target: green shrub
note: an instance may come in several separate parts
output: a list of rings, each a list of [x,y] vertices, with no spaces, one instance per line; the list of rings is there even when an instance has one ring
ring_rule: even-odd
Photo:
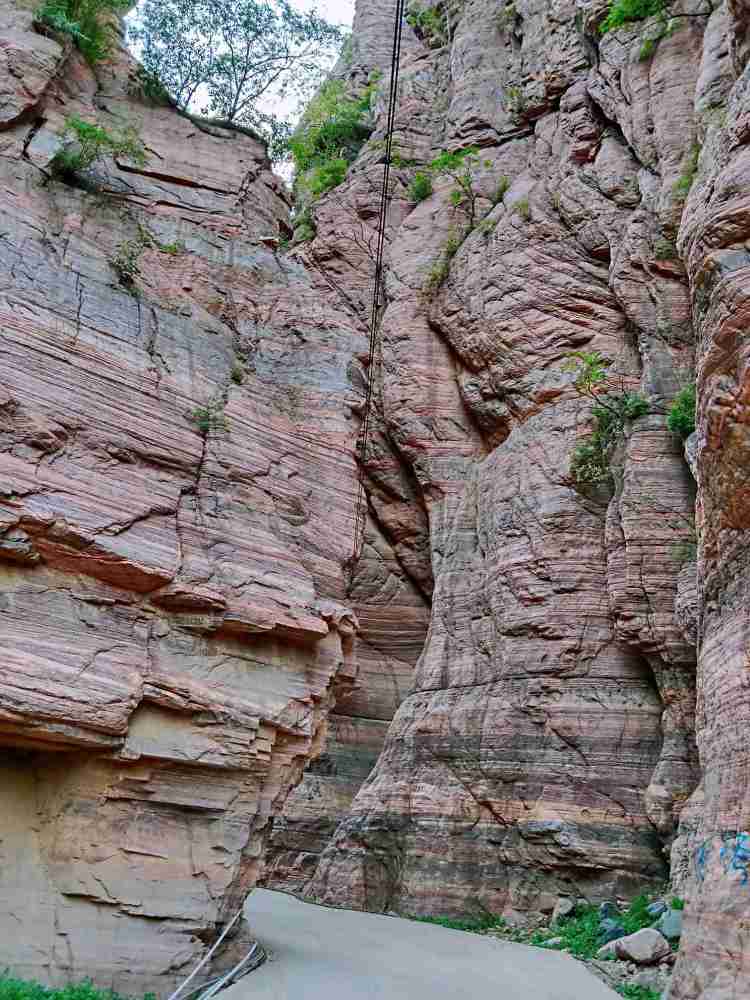
[[[679,200],[685,200],[690,192],[696,176],[697,172],[701,148],[696,142],[691,147],[687,156],[683,173],[674,186],[673,191]]]
[[[595,956],[597,951],[601,947],[600,930],[600,921],[598,909],[592,906],[578,906],[572,916],[558,922],[554,928],[555,936],[562,938],[561,944],[556,947],[560,950],[566,950],[575,956],[581,958],[590,958]]]
[[[500,11],[497,16],[496,21],[498,27],[501,31],[510,27],[516,18],[517,12],[516,7],[514,2],[510,2],[502,6]]]
[[[225,432],[229,430],[229,422],[224,412],[224,403],[211,403],[202,407],[196,407],[192,414],[192,418],[200,433],[204,436],[208,435],[212,431],[223,431]]]
[[[71,141],[60,149],[53,158],[51,165],[53,172],[59,176],[71,178],[80,172],[86,170],[107,156],[124,157],[142,167],[146,161],[146,155],[137,133],[132,127],[128,127],[118,134],[111,133],[101,126],[87,122],[74,114],[66,119],[63,139],[70,137]]]
[[[127,0],[45,0],[36,13],[37,21],[55,31],[69,36],[90,64],[95,64],[109,56],[115,36],[110,16],[125,13],[131,5]]]
[[[367,120],[378,82],[372,81],[360,98],[347,97],[342,80],[330,80],[322,87],[320,92],[307,108],[302,125],[287,143],[294,162],[297,187],[314,199],[343,182],[349,166],[373,131]]]
[[[417,5],[411,4],[406,16],[407,23],[412,27],[417,34],[429,47],[436,48],[445,45],[448,41],[448,30],[446,20],[438,5],[420,9]]]
[[[523,198],[513,204],[512,208],[523,220],[528,221],[531,219],[531,210],[528,198]]]
[[[661,1000],[662,992],[641,985],[631,984],[622,984],[616,987],[617,992],[628,1000]]]
[[[620,921],[627,936],[642,929],[652,926],[654,922],[654,917],[648,913],[647,909],[651,901],[646,895],[642,894],[633,899],[626,910],[623,914]]]
[[[233,365],[230,374],[232,382],[237,385],[243,385],[245,378],[245,373],[244,368],[240,362],[236,361]]]
[[[307,205],[294,219],[294,224],[293,245],[295,245],[313,240],[317,233],[316,225],[311,208]]]
[[[134,289],[136,279],[140,273],[139,258],[145,245],[139,240],[126,241],[119,245],[117,252],[108,262],[117,275],[120,283],[131,291]]]
[[[433,187],[432,180],[429,174],[423,171],[418,171],[413,178],[409,186],[408,192],[410,200],[416,203],[422,202],[431,196],[433,192]]]
[[[609,10],[607,17],[600,26],[600,33],[605,34],[631,22],[637,22],[659,14],[663,14],[666,8],[668,0],[615,0]]]
[[[689,437],[696,429],[696,388],[693,383],[684,387],[678,394],[671,406],[668,414],[667,423],[669,430],[685,439]]]
[[[620,435],[624,432],[626,423],[648,413],[649,405],[646,399],[637,392],[624,392],[617,394],[600,394],[606,383],[607,369],[611,363],[596,351],[590,352],[578,351],[571,355],[563,370],[575,372],[577,376],[574,385],[579,395],[593,402],[591,413],[594,423],[594,430],[575,447],[571,457],[570,473],[575,483],[584,486],[593,486],[612,479],[610,462],[612,451]]]

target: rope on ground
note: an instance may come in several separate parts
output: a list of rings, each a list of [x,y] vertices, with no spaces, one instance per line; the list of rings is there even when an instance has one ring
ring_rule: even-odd
[[[362,424],[357,447],[359,466],[358,489],[355,513],[354,547],[352,567],[360,554],[364,539],[367,503],[365,487],[365,463],[370,427],[375,381],[374,367],[381,303],[384,297],[384,259],[386,227],[390,197],[390,174],[396,113],[398,102],[398,89],[405,4],[405,0],[396,0],[395,18],[391,70],[389,104],[386,131],[384,172],[381,192],[376,263],[370,329],[367,390]]]
[[[233,918],[227,925],[217,940],[208,952],[198,964],[193,971],[175,991],[170,996],[167,1000],[175,1000],[184,990],[200,971],[209,961],[239,918],[243,912],[243,908],[240,908]]]

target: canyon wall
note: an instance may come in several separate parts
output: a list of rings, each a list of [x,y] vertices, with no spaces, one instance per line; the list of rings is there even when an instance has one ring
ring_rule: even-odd
[[[54,984],[87,977],[127,994],[168,990],[183,978],[236,913],[258,877],[271,820],[325,741],[327,715],[356,681],[355,615],[347,596],[345,567],[352,554],[356,494],[355,441],[366,339],[360,317],[321,275],[278,253],[279,237],[289,231],[289,199],[257,138],[188,118],[144,99],[135,67],[124,53],[92,70],[64,38],[42,35],[28,4],[4,2],[0,7],[0,622],[4,655],[0,667],[0,967]],[[111,132],[136,129],[146,149],[146,164],[104,158],[64,181],[51,168],[68,121],[74,114]],[[253,929],[242,927],[231,948],[236,956]]]
[[[439,5],[447,30],[413,19],[402,62],[387,269],[387,305],[376,344],[374,429],[366,457],[370,509],[412,579],[422,585],[427,534],[434,585],[430,626],[411,692],[397,710],[383,753],[306,885],[308,896],[327,903],[406,913],[549,912],[558,893],[624,897],[669,878],[691,902],[672,997],[741,997],[749,990],[747,778],[744,441],[746,380],[743,338],[747,276],[747,101],[750,10],[746,5],[670,4],[671,22],[637,22],[601,36],[607,2],[521,0],[506,6],[459,0]],[[612,460],[612,488],[583,489],[570,477],[571,454],[591,428],[591,401],[580,397],[567,361],[574,351],[597,351],[609,361],[609,391],[639,391],[649,411],[627,422]],[[317,234],[305,254],[360,287],[346,227],[375,225],[385,107],[381,103],[376,131],[342,186],[315,207]],[[438,178],[432,196],[416,204],[408,193],[413,173],[440,152],[479,148],[472,174],[476,219],[452,200],[453,181]],[[391,27],[367,0],[360,0],[350,81],[356,86],[382,63]],[[696,378],[699,396],[698,433],[684,443],[665,426],[670,402]]]
[[[393,24],[381,0],[358,0],[351,56],[336,69],[355,93],[382,73],[371,136],[341,185],[314,204],[315,238],[283,252],[279,241],[290,232],[289,199],[255,137],[152,105],[125,55],[92,71],[74,50],[35,29],[29,5],[19,0],[0,9],[0,320],[2,331],[0,600],[6,655],[0,670],[0,895],[0,958],[18,973],[55,982],[86,975],[124,991],[163,990],[181,977],[236,911],[266,862],[265,881],[330,904],[414,914],[549,913],[559,894],[625,898],[670,878],[689,904],[672,1000],[740,1000],[750,992],[747,608],[748,365],[750,4],[677,1],[669,27],[652,18],[601,36],[607,0],[452,0],[405,30],[387,232],[386,299],[371,366],[367,343]],[[571,476],[571,455],[592,429],[592,403],[577,391],[568,360],[574,351],[598,352],[609,362],[606,389],[641,393],[648,411],[626,422],[611,454],[612,479],[585,488]],[[146,144],[147,164],[107,160],[66,184],[49,167],[73,113],[114,130],[133,124]],[[441,152],[472,148],[473,220],[453,196],[454,182],[438,174],[432,195],[417,203],[408,190],[416,172]],[[364,466],[367,506],[364,547],[352,561],[358,473],[353,453],[368,379],[375,392]],[[671,400],[695,380],[699,426],[685,444],[665,426]],[[134,282],[121,268],[136,258]]]

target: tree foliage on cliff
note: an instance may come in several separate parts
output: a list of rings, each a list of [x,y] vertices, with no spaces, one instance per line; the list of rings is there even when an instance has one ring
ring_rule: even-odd
[[[615,30],[630,22],[640,21],[655,15],[663,14],[667,6],[667,0],[617,0],[611,6],[607,17],[602,23],[600,29],[602,34]]]
[[[326,191],[342,183],[351,164],[372,132],[369,115],[374,94],[377,88],[377,79],[373,79],[360,96],[347,95],[343,80],[328,80],[307,107],[302,122],[287,144],[294,163],[298,193],[314,200]]]
[[[56,32],[69,36],[85,57],[89,63],[94,64],[107,57],[114,37],[112,15],[123,14],[130,5],[129,0],[46,0],[36,13],[37,22]]]
[[[257,104],[266,96],[280,103],[294,96],[306,98],[319,83],[333,55],[339,50],[343,36],[341,30],[314,13],[301,13],[285,0],[145,0],[129,33],[147,73],[160,80],[179,107],[254,128],[275,139],[286,132],[286,124],[279,116],[261,111]]]

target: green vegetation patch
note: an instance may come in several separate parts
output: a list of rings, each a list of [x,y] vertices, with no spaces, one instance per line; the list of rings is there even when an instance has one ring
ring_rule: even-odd
[[[692,187],[697,173],[701,147],[695,142],[688,153],[686,158],[682,175],[675,184],[673,189],[674,193],[679,200],[685,200],[690,192]]]
[[[371,81],[360,98],[348,96],[345,91],[345,83],[340,80],[329,80],[306,110],[302,125],[288,142],[296,173],[296,187],[303,198],[314,201],[327,191],[341,184],[345,178],[349,167],[372,132],[369,117],[377,83]]]
[[[600,26],[600,33],[605,34],[629,23],[641,21],[653,16],[664,14],[669,0],[617,0],[611,6],[607,16]]]
[[[574,448],[571,458],[570,473],[574,482],[587,488],[612,481],[611,459],[614,448],[624,431],[627,422],[648,414],[650,409],[647,400],[638,392],[605,393],[607,369],[611,363],[596,352],[573,352],[564,370],[576,372],[577,377],[574,384],[579,395],[592,401],[591,417],[594,424],[594,430]]]
[[[417,171],[411,181],[408,191],[410,200],[416,203],[422,202],[432,195],[433,191],[433,185],[431,175],[424,171]]]
[[[688,384],[680,391],[670,407],[667,420],[668,429],[686,440],[696,429],[696,390],[695,383]],[[677,909],[682,907],[674,906],[673,900],[673,908]]]
[[[662,994],[660,992],[644,986],[632,984],[624,984],[617,987],[617,992],[628,1000],[661,1000]]]
[[[98,989],[89,980],[55,989],[46,987],[39,983],[15,978],[6,973],[0,976],[0,1000],[126,1000],[114,991]],[[147,992],[143,1000],[156,1000],[155,995]]]
[[[471,918],[427,917],[416,916],[411,918],[417,921],[468,932],[479,932],[486,931],[505,924],[503,918],[490,914],[482,914],[481,916]]]
[[[109,56],[115,37],[113,15],[125,13],[131,5],[127,0],[45,0],[35,15],[38,22],[53,31],[69,36],[88,62],[93,65]]]
[[[427,46],[433,48],[440,48],[449,41],[447,20],[439,5],[422,8],[416,4],[411,4],[406,15],[407,22]]]
[[[62,138],[66,142],[53,158],[51,165],[53,172],[60,177],[71,179],[79,173],[88,169],[107,156],[127,158],[141,168],[147,162],[144,148],[135,129],[129,126],[117,133],[110,132],[98,124],[88,122],[76,115],[67,118]]]

